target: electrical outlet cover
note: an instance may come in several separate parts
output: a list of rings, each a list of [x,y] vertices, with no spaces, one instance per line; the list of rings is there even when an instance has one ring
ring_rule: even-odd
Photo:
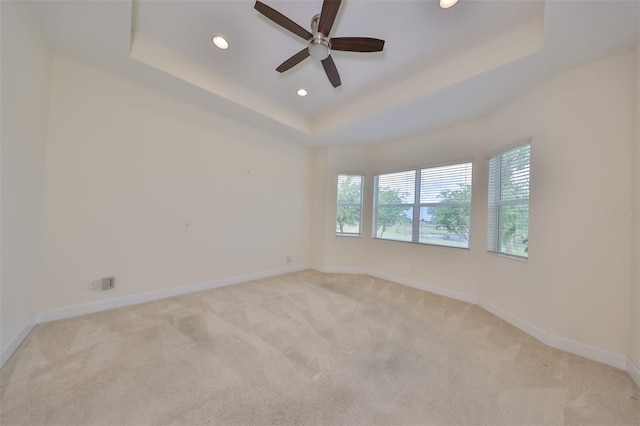
[[[101,280],[101,288],[102,290],[106,290],[113,289],[115,285],[115,277],[106,277]]]

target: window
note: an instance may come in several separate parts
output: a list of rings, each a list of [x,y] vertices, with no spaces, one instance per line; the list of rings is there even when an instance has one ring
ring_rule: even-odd
[[[375,179],[374,208],[374,238],[464,248],[469,248],[470,215],[472,186],[472,163],[461,163],[452,165],[377,175]]]
[[[529,191],[530,169],[530,143],[514,148],[490,159],[489,172],[489,185],[488,204],[489,212],[488,235],[488,251],[528,258],[529,221]]]
[[[355,175],[342,175],[338,175],[337,194],[336,231],[337,236],[361,236],[362,201],[363,181],[363,176]]]

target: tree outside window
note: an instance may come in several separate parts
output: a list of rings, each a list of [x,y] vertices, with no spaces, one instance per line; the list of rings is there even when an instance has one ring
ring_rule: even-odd
[[[337,196],[336,227],[336,235],[343,236],[360,236],[361,234],[362,193],[363,189],[363,177],[358,175],[338,175]]]
[[[375,238],[461,248],[469,248],[470,217],[472,185],[472,162],[377,175],[375,179],[374,222]]]
[[[528,143],[505,152],[490,159],[489,184],[489,212],[488,235],[488,250],[494,252],[521,257],[528,257],[529,249],[529,192],[530,170],[530,144]]]

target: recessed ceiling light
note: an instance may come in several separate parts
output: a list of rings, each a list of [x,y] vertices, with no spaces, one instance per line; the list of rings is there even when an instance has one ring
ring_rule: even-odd
[[[456,4],[457,4],[458,0],[440,0],[439,3],[441,8],[446,9],[450,8]]]
[[[300,89],[297,91],[297,95],[301,97],[304,97],[308,95],[308,94],[307,90],[303,89]]]
[[[225,50],[229,48],[229,44],[228,43],[223,37],[219,36],[214,36],[212,39],[213,44],[220,49]]]

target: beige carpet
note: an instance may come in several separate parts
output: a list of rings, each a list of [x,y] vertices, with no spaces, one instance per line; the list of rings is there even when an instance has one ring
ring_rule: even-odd
[[[38,325],[1,371],[1,424],[78,425],[313,424],[331,425],[418,424],[504,424],[508,425],[531,424],[640,424],[640,392],[625,372],[550,348],[476,306],[453,300],[367,276],[330,274],[307,271],[100,313]]]

